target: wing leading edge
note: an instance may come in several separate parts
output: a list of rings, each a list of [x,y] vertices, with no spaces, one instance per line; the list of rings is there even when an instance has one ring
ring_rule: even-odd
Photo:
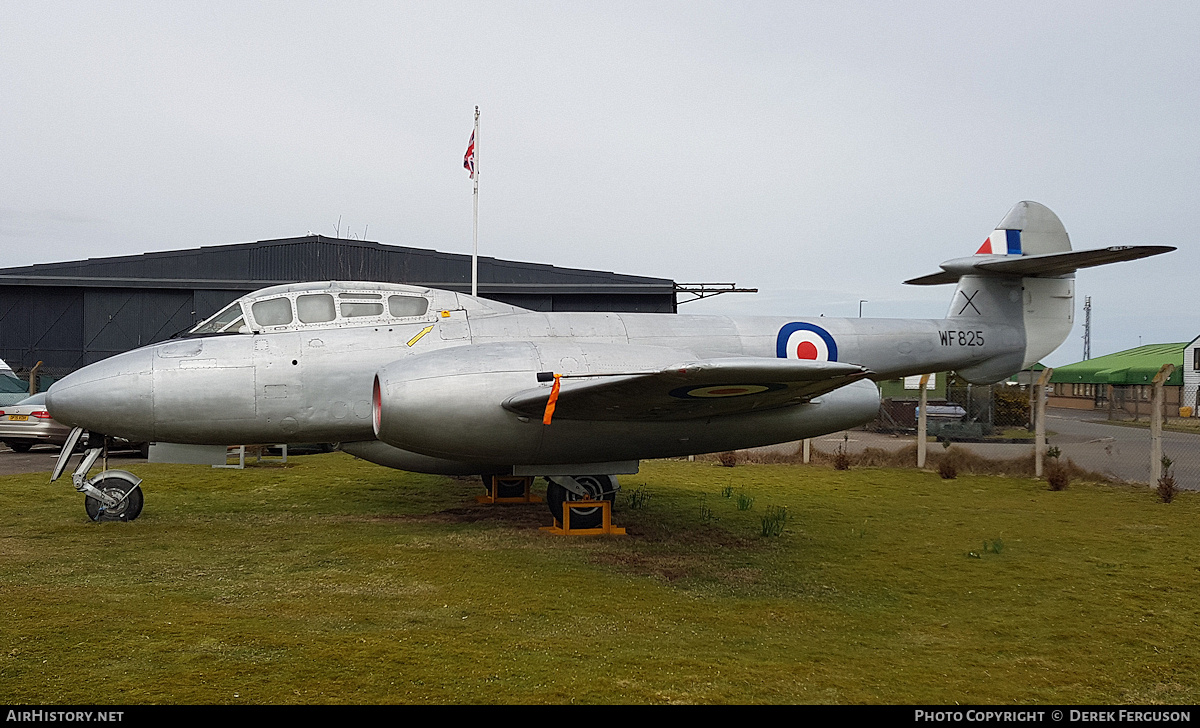
[[[687,362],[650,372],[603,375],[562,381],[554,415],[554,419],[621,421],[671,421],[737,414],[799,404],[868,376],[870,370],[851,364],[784,359],[748,358],[722,358]],[[550,393],[550,386],[542,386],[515,394],[502,404],[506,409],[525,416],[542,418]]]

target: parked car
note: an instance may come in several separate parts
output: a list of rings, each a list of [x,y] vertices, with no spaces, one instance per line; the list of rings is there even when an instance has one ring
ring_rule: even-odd
[[[47,411],[45,405],[45,392],[28,397],[14,404],[0,407],[0,440],[13,450],[19,452],[27,452],[36,444],[64,444],[70,432],[70,428],[53,420]]]

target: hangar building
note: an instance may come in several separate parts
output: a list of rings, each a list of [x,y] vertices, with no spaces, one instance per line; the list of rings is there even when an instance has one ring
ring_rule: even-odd
[[[328,280],[364,280],[410,284],[469,293],[471,256],[366,241],[310,236],[0,269],[0,357],[20,373],[43,361],[42,373],[57,377],[114,354],[166,339],[204,319],[243,294],[268,286],[292,282]],[[675,312],[677,286],[672,280],[479,257],[479,294],[484,297],[539,311]]]

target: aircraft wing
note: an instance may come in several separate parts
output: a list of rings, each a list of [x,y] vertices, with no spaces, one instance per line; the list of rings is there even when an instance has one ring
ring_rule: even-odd
[[[566,378],[562,380],[554,414],[554,419],[622,421],[682,420],[736,414],[775,408],[804,402],[867,376],[871,372],[860,366],[835,362],[739,357],[686,362],[654,371]],[[543,416],[551,390],[548,385],[515,394],[502,404],[506,409],[522,415],[539,418]]]

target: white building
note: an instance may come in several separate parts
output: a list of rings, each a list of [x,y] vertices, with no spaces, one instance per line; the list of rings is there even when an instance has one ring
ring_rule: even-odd
[[[1200,416],[1197,406],[1198,390],[1200,390],[1200,335],[1187,344],[1184,350],[1183,363],[1183,384],[1181,406],[1192,408],[1192,416]]]

